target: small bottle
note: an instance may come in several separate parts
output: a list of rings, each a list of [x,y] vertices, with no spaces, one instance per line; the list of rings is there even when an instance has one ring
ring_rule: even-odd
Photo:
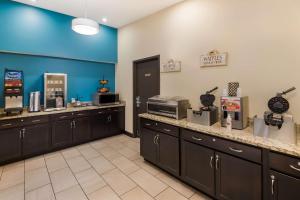
[[[226,125],[227,131],[231,131],[232,129],[232,118],[230,114],[229,114],[226,120]]]

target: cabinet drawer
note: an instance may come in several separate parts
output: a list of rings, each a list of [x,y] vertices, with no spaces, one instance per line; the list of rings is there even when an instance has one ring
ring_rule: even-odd
[[[271,168],[278,171],[300,178],[300,160],[299,158],[295,158],[280,154],[272,152],[269,155],[269,160],[270,168]]]
[[[242,144],[235,142],[222,139],[216,139],[214,148],[218,150],[235,156],[240,157],[244,159],[258,163],[261,163],[262,161],[262,155],[261,149],[254,147]]]
[[[49,121],[49,117],[47,116],[37,116],[33,117],[23,118],[21,120],[21,125],[31,125],[43,123],[47,123]]]
[[[197,132],[184,129],[182,131],[182,138],[187,141],[209,147],[213,148],[214,146],[213,144],[216,139],[213,137]]]
[[[89,116],[89,112],[87,111],[77,111],[79,112],[74,112],[74,116],[77,117],[84,117]]]
[[[69,119],[73,118],[74,114],[75,113],[69,112],[65,113],[51,115],[51,119],[56,121],[59,120]]]
[[[179,137],[179,128],[175,126],[163,123],[157,122],[151,120],[143,119],[141,123],[141,125],[142,127],[150,129],[164,133],[177,137]]]
[[[19,121],[21,120],[18,119],[13,119],[9,120],[1,120],[0,123],[0,129],[5,129],[15,127],[19,125]]]

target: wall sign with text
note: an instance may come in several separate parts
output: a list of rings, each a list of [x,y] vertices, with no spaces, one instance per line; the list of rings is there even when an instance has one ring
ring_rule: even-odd
[[[227,64],[228,53],[220,53],[216,50],[214,50],[205,55],[201,55],[200,59],[201,63],[200,66],[203,67],[223,66],[224,66],[228,65]]]

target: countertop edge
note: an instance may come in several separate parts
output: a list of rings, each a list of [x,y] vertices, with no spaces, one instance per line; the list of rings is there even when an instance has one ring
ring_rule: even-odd
[[[109,108],[121,107],[125,107],[126,105],[125,103],[120,103],[120,104],[101,106],[95,106],[77,107],[69,107],[63,110],[57,111],[53,111],[47,112],[43,111],[39,112],[33,112],[31,113],[27,111],[23,111],[23,113],[18,115],[7,116],[2,113],[2,117],[0,117],[0,121],[16,119],[32,117],[41,116],[58,114],[72,112],[86,111],[93,110]]]
[[[249,145],[266,149],[276,152],[286,154],[291,156],[300,157],[300,146],[292,144],[286,144],[276,140],[272,139],[255,136],[248,130],[233,130],[229,132],[225,129],[227,128],[212,126],[205,126],[189,122],[185,120],[178,120],[160,116],[146,113],[142,114],[139,114],[139,117],[156,121],[172,125],[186,129],[207,134],[209,135],[218,137],[242,143]]]

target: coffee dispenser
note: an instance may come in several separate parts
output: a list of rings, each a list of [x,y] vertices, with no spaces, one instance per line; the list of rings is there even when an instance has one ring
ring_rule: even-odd
[[[247,127],[248,126],[249,108],[249,101],[247,96],[241,97],[233,97],[225,96],[221,97],[221,125],[226,128],[227,118],[230,115],[232,119],[232,128],[241,130]]]

